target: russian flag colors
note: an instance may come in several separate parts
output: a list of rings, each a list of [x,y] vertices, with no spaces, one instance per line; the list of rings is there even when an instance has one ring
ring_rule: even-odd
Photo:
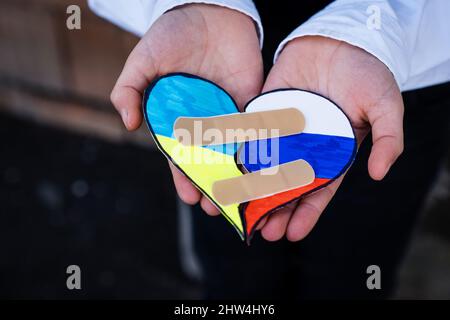
[[[271,156],[270,152],[274,149],[270,145],[276,141],[264,140],[246,142],[238,155],[239,162],[250,172],[299,159],[307,161],[314,169],[316,178],[312,184],[307,186],[285,192],[269,197],[252,201],[244,208],[244,215],[246,223],[246,233],[251,234],[259,221],[269,212],[276,209],[301,196],[312,192],[336,179],[346,171],[351,164],[356,154],[357,145],[353,130],[347,117],[333,102],[317,94],[297,89],[284,89],[263,94],[250,101],[244,112],[251,112],[290,107],[298,108],[303,114],[306,120],[303,132],[299,134],[278,138],[277,145],[278,155]],[[257,154],[260,149],[267,150],[268,156]],[[260,157],[269,158],[271,162],[264,161]]]

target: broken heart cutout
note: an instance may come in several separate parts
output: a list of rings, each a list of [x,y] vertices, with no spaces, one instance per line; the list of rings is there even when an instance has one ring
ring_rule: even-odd
[[[182,171],[204,195],[208,197],[235,228],[242,239],[249,242],[258,223],[266,216],[294,201],[329,184],[348,169],[355,157],[357,148],[355,136],[349,120],[340,108],[330,100],[311,92],[298,89],[281,89],[261,94],[248,102],[244,112],[259,112],[279,109],[294,108],[298,109],[304,117],[305,123],[301,133],[284,136],[248,141],[241,143],[230,143],[200,146],[183,144],[175,137],[174,124],[181,117],[213,117],[239,113],[238,108],[232,97],[222,88],[210,81],[193,75],[182,73],[173,73],[161,77],[152,82],[144,93],[143,110],[147,124],[158,147],[172,163]],[[247,174],[288,164],[300,160],[306,161],[314,171],[313,181],[306,185],[243,203],[222,204],[214,195],[213,186],[219,181],[241,177]]]

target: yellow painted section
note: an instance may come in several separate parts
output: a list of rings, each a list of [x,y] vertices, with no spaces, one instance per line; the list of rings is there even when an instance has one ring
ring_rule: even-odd
[[[168,137],[156,134],[156,138],[164,150],[195,184],[199,186],[204,192],[210,198],[214,201],[225,217],[233,223],[240,233],[243,238],[243,227],[238,209],[238,204],[234,204],[226,206],[219,205],[212,195],[212,186],[215,181],[244,175],[237,167],[233,156],[201,147],[193,146],[184,146],[176,140]]]

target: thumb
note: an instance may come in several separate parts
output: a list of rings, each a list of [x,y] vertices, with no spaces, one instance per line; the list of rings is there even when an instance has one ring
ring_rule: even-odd
[[[281,75],[285,74],[282,72],[284,65],[279,61],[272,67],[272,68],[268,75],[266,80],[263,86],[262,93],[281,88],[288,88],[293,87],[291,83],[285,79],[286,78]],[[303,77],[299,77],[294,80],[296,89],[297,88],[309,89],[309,85]],[[282,61],[282,56],[278,59]]]
[[[383,179],[393,164],[403,151],[404,146],[403,137],[403,116],[404,110],[402,98],[399,91],[394,98],[390,98],[388,102],[371,108],[371,112],[368,113],[368,119],[372,129],[372,148],[368,163],[368,168],[370,176],[375,180],[379,180]]]
[[[118,79],[111,93],[111,100],[114,106],[121,116],[124,124],[128,130],[134,130],[138,128],[142,122],[141,101],[144,90],[157,74],[157,70],[155,67],[154,61],[146,48],[141,41],[136,46],[130,54]]]

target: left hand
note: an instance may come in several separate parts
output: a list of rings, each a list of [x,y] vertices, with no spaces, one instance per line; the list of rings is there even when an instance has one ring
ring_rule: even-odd
[[[329,98],[338,104],[348,116],[355,131],[359,144],[372,129],[373,144],[368,163],[369,174],[375,180],[382,180],[403,150],[403,115],[404,109],[401,93],[392,74],[384,64],[368,52],[344,42],[318,36],[296,38],[288,43],[270,72],[263,88],[263,92],[281,88],[293,87],[313,91]],[[286,235],[289,240],[296,241],[303,239],[312,229],[338,188],[344,177],[341,177],[328,186],[306,197],[296,204],[288,206],[262,221],[258,227],[266,240],[275,241]]]
[[[174,72],[186,72],[206,78],[221,86],[234,97],[239,107],[243,107],[245,102],[260,92],[263,81],[263,64],[256,27],[251,17],[235,10],[216,5],[196,3],[179,6],[165,13],[152,25],[130,54],[111,94],[111,100],[121,115],[127,130],[135,130],[140,126],[143,116],[141,109],[142,94],[149,83],[159,76]],[[189,204],[195,204],[199,202],[204,211],[211,215],[218,215],[219,211],[191,182],[188,178],[169,162],[176,190],[183,201]]]

